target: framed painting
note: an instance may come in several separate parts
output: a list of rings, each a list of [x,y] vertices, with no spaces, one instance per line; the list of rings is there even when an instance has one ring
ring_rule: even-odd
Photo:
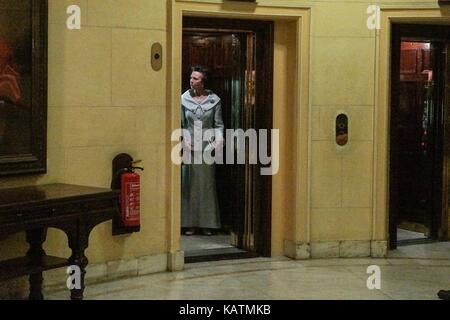
[[[47,9],[48,5],[47,0],[0,0],[0,176],[23,174],[46,173],[47,97]]]

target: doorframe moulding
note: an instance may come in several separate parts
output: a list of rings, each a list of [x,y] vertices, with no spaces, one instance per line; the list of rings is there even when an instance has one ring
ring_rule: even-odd
[[[298,36],[296,45],[297,57],[296,62],[295,109],[296,123],[300,129],[295,133],[295,153],[292,158],[297,164],[295,200],[294,224],[293,229],[287,240],[295,242],[310,242],[310,236],[310,186],[310,161],[309,157],[310,147],[310,114],[311,108],[309,99],[311,86],[309,74],[310,66],[310,7],[299,8],[264,5],[252,3],[230,3],[180,0],[168,0],[168,44],[166,56],[167,66],[167,94],[168,106],[166,116],[166,136],[170,137],[172,132],[180,126],[181,61],[181,54],[182,20],[183,16],[195,16],[217,18],[239,18],[251,20],[266,20],[295,22]],[[181,250],[180,221],[180,194],[181,167],[166,161],[166,170],[167,191],[166,198],[168,205],[166,209],[167,219],[167,234],[169,257],[169,269],[175,271],[183,268],[183,254]],[[170,155],[172,148],[176,142],[166,144],[166,155]],[[274,111],[276,107],[274,95]]]

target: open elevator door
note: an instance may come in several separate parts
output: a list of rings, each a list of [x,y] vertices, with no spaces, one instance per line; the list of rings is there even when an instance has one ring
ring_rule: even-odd
[[[421,25],[393,25],[392,58],[391,120],[390,153],[390,249],[394,249],[399,245],[421,243],[425,241],[443,240],[447,238],[448,224],[448,199],[450,140],[449,79],[448,44],[450,37],[450,28],[443,26]]]
[[[245,132],[249,129],[272,129],[272,110],[273,22],[235,20],[208,18],[196,18],[184,17],[183,22],[183,92],[189,88],[190,66],[201,65],[209,69],[209,87],[222,99],[222,112],[225,129],[241,130]],[[234,142],[234,164],[216,164],[216,180],[222,224],[221,232],[230,234],[230,245],[247,252],[247,256],[270,256],[271,230],[271,177],[260,175],[260,164],[238,164],[237,153],[238,145]],[[231,146],[227,140],[224,151],[225,155]],[[246,159],[248,161],[248,142],[247,140]]]

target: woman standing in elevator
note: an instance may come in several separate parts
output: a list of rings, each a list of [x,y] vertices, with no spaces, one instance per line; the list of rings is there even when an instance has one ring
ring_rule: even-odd
[[[222,146],[223,141],[224,125],[222,120],[221,99],[210,90],[205,88],[208,78],[208,73],[206,68],[198,66],[192,68],[190,83],[191,89],[186,91],[182,96],[182,127],[189,135],[184,137],[185,149],[191,152],[190,162],[182,165],[182,221],[181,225],[186,235],[192,235],[199,229],[203,235],[212,235],[212,230],[221,228],[220,215],[217,196],[215,177],[215,165],[204,163],[203,154],[204,150],[209,147],[215,149]],[[215,139],[210,141],[202,141],[205,130],[215,129]]]

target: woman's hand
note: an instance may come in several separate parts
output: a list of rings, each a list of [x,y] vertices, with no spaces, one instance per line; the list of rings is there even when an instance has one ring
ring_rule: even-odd
[[[223,140],[218,140],[220,141],[214,141],[213,140],[212,145],[214,149],[219,149],[223,148],[224,144]]]
[[[186,148],[187,150],[191,151],[193,150],[193,146],[192,143],[185,140],[183,140],[183,144]]]

